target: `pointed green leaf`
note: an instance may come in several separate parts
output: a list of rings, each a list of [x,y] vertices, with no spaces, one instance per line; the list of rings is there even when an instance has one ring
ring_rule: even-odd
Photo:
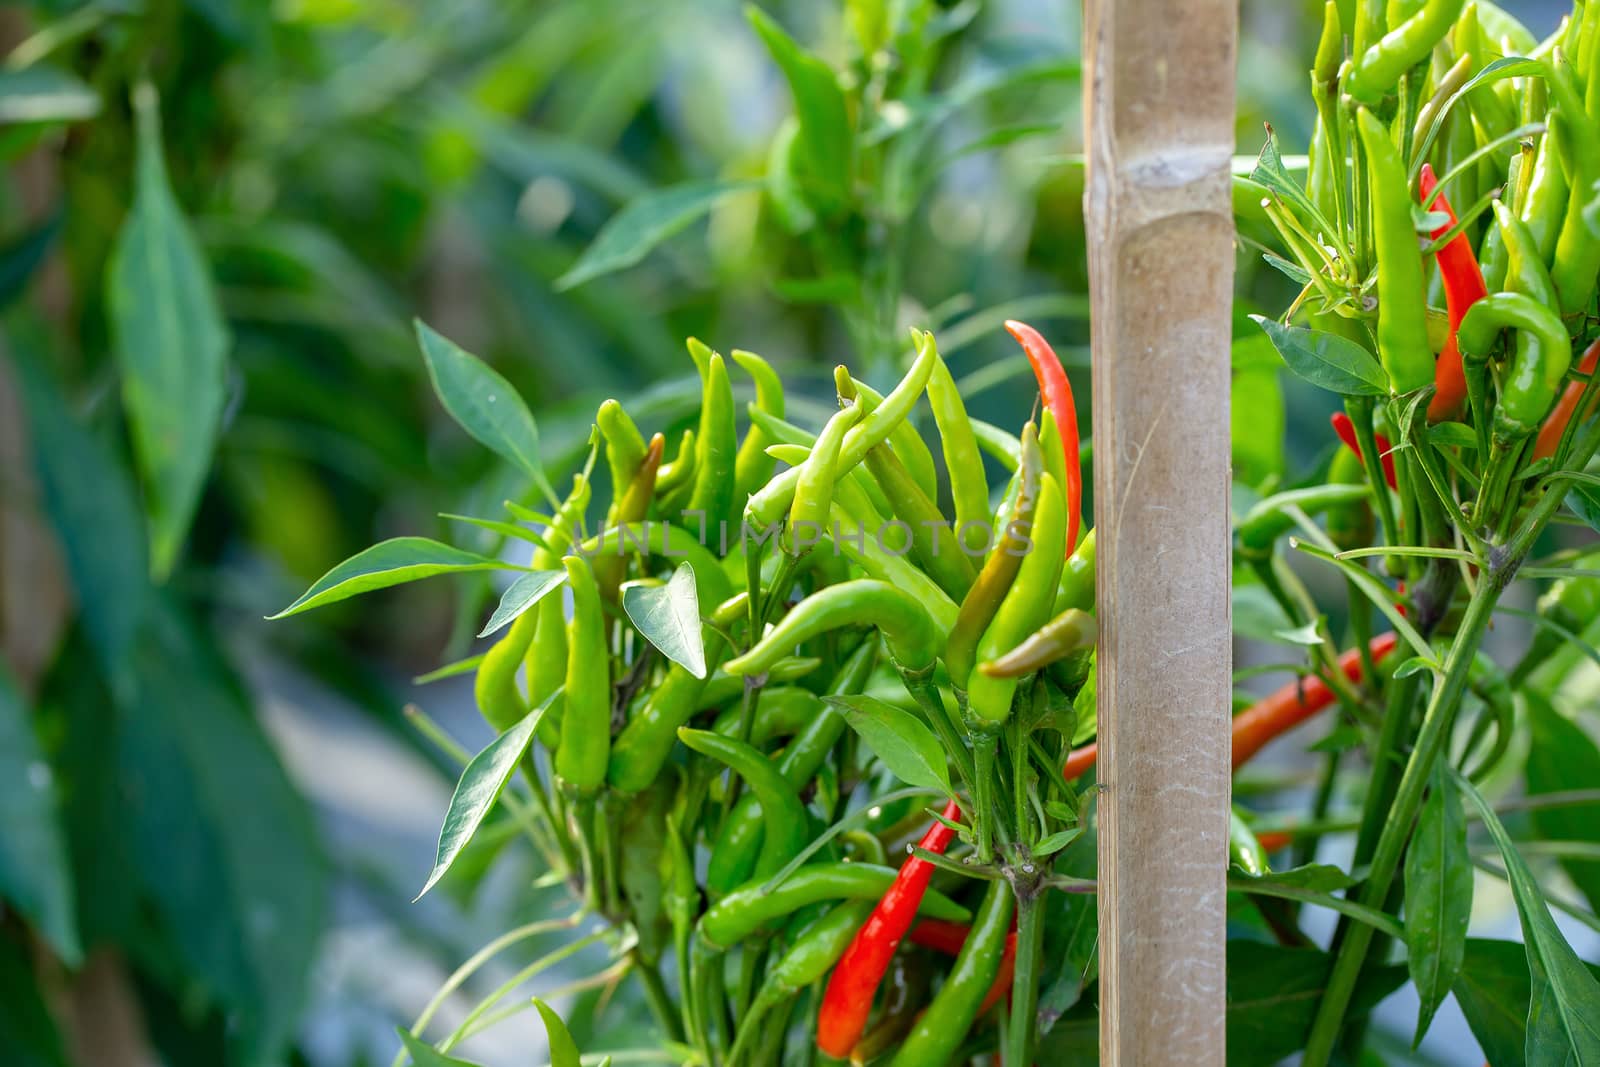
[[[573,265],[554,284],[558,290],[571,289],[598,277],[630,267],[640,262],[653,249],[708,213],[725,196],[752,187],[752,181],[694,181],[651,191],[633,199],[601,227],[594,240]]]
[[[506,568],[503,562],[422,537],[407,536],[390,539],[368,548],[333,568],[290,605],[268,619],[281,618],[367,592],[441,574]]]
[[[633,585],[624,590],[621,601],[624,610],[643,636],[669,659],[682,666],[697,678],[705,678],[707,671],[704,650],[704,638],[694,571],[687,561],[679,565],[665,586]]]
[[[490,619],[478,636],[486,637],[508,624],[536,604],[565,580],[566,574],[564,570],[533,571],[523,574],[506,589]]]
[[[162,153],[158,106],[154,89],[142,82],[133,93],[138,132],[135,199],[107,263],[107,308],[113,344],[122,375],[122,388],[151,529],[151,571],[158,577],[168,574],[179,553],[208,473],[224,405],[224,382],[229,339],[206,263],[169,186]]]
[[[0,1013],[0,1048],[5,1050],[7,1067],[70,1067],[55,1020],[44,998],[46,986],[39,980],[31,948],[23,937],[0,937],[0,996],[4,997],[5,1010]]]
[[[1418,1023],[1413,1048],[1420,1044],[1436,1011],[1451,990],[1462,964],[1472,903],[1474,874],[1467,843],[1467,826],[1458,794],[1437,773],[1405,858],[1404,893],[1404,918],[1409,970],[1420,999]]]
[[[1549,704],[1546,699],[1531,689],[1524,689],[1532,732],[1526,770],[1528,792],[1533,795],[1594,788],[1600,781],[1600,751],[1587,732]],[[1531,821],[1540,839],[1600,843],[1600,802],[1590,804],[1543,808],[1531,812]],[[1600,861],[1564,857],[1560,863],[1593,908],[1600,909]]]
[[[552,504],[558,499],[549,482],[540,458],[540,440],[537,424],[525,401],[506,379],[487,364],[419,321],[413,323],[434,390],[448,413],[471,437],[520,468]]]
[[[415,899],[420,899],[445,875],[479,828],[513,773],[543,716],[556,696],[553,695],[478,753],[465,767],[450,802],[438,841],[435,864],[424,886]]]
[[[76,966],[82,953],[77,927],[73,884],[57,810],[53,773],[41,754],[28,709],[3,664],[0,664],[0,897],[35,926],[68,966]]]
[[[1226,1041],[1229,1067],[1273,1067],[1303,1047],[1326,987],[1333,960],[1327,953],[1314,949],[1285,947],[1241,938],[1229,938],[1226,948]],[[1375,960],[1363,973],[1362,981],[1351,1001],[1349,1017],[1359,1018],[1406,981],[1404,967],[1380,965]]]
[[[1462,967],[1452,990],[1485,1059],[1492,1064],[1517,1064],[1523,1061],[1531,983],[1525,946],[1517,942],[1479,939],[1467,939]],[[1600,979],[1600,965],[1585,964],[1591,973]]]
[[[1346,396],[1386,396],[1389,391],[1388,376],[1378,361],[1359,344],[1333,333],[1283,324],[1261,315],[1251,315],[1252,319],[1264,330],[1290,371],[1313,385]]]
[[[101,101],[93,89],[70,72],[50,65],[35,64],[20,70],[0,69],[0,124],[52,122],[70,122],[91,118],[99,113]]]
[[[894,775],[910,785],[939,790],[947,795],[953,795],[945,752],[932,730],[913,714],[879,699],[864,695],[826,697],[827,703],[837,707],[863,741]]]
[[[1531,983],[1525,1054],[1529,1067],[1600,1063],[1600,983],[1581,962],[1554,922],[1539,886],[1494,811],[1467,779],[1451,768],[1450,775],[1479,816],[1500,850],[1521,922]]]
[[[406,1052],[410,1055],[413,1067],[478,1067],[471,1062],[452,1057],[438,1051],[433,1046],[422,1041],[404,1028],[396,1028]]]
[[[800,143],[816,192],[824,201],[836,204],[844,200],[849,192],[853,130],[848,105],[836,74],[828,64],[805,50],[764,12],[752,5],[747,5],[745,11],[749,21],[782,71],[791,91],[800,130]]]
[[[560,1016],[544,1001],[535,997],[533,1002],[543,1021],[547,1033],[551,1059],[551,1067],[580,1067],[580,1053],[571,1035]]]

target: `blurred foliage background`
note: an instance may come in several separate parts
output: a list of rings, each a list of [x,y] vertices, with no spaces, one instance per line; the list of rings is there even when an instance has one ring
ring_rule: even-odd
[[[487,534],[440,518],[526,491],[438,409],[410,334],[414,315],[494,364],[535,406],[550,476],[560,484],[580,456],[596,402],[614,394],[651,430],[687,425],[699,391],[683,338],[762,352],[822,414],[837,361],[889,380],[911,324],[934,329],[976,417],[1013,426],[1034,401],[1025,363],[997,326],[1009,316],[1043,327],[1088,391],[1076,5],[1029,0],[762,4],[780,36],[764,42],[738,3],[683,0],[89,0],[0,9],[0,503],[0,1047],[9,1065],[387,1063],[395,1037],[452,967],[491,935],[558,906],[530,862],[456,874],[449,899],[409,908],[456,768],[413,731],[400,709],[415,699],[471,740],[484,737],[460,686],[414,689],[411,677],[465,655],[494,589],[415,585],[278,625],[261,622],[335,562],[384,537],[417,532],[488,550]],[[1255,487],[1305,474],[1326,451],[1324,398],[1284,387],[1269,348],[1253,340],[1236,348],[1235,464]],[[1242,21],[1239,142],[1251,154],[1269,118],[1287,145],[1304,145],[1311,123],[1304,73],[1318,4],[1248,0]],[[833,69],[853,109],[838,132],[858,161],[854,181],[829,183],[826,144],[809,143],[794,121],[788,62]],[[1284,304],[1289,284],[1242,247],[1239,315]],[[624,1038],[641,1011],[599,985],[571,1022]],[[536,1027],[467,1050],[491,1063],[520,1062]],[[831,188],[820,213],[792,194],[795,181]]]

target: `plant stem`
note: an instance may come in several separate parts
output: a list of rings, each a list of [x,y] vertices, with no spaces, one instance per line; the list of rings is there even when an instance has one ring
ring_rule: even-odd
[[[971,782],[975,810],[973,814],[977,841],[975,863],[982,865],[993,863],[995,810],[993,791],[995,763],[998,745],[998,736],[991,732],[976,732],[973,736],[974,772]]]
[[[676,1008],[655,963],[645,960],[636,949],[632,954],[635,972],[640,978],[648,1002],[666,1040],[672,1042],[681,1042],[683,1037]]]
[[[1044,932],[1043,909],[1039,903],[1039,888],[1032,874],[1025,871],[1022,881],[1013,883],[1016,900],[1017,944],[1011,998],[1010,1022],[1004,1064],[1008,1067],[1025,1067],[1032,1062],[1032,1046]]]

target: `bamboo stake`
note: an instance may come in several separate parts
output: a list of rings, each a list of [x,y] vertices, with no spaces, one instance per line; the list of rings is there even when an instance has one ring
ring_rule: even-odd
[[[1085,11],[1087,188],[1085,199],[1091,287],[1100,658],[1098,667],[1101,1053],[1104,1064],[1224,1064],[1225,968],[1225,879],[1230,785],[1228,726],[1231,689],[1229,479],[1229,343],[1233,256],[1229,166],[1233,143],[1236,12],[1231,0],[1088,0]]]

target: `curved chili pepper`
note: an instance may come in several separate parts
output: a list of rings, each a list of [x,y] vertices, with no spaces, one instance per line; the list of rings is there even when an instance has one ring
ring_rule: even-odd
[[[949,368],[941,358],[937,363],[927,385],[927,396],[941,440],[942,451],[949,479],[954,510],[956,535],[962,545],[973,551],[974,543],[986,543],[989,508],[989,491],[977,437]],[[985,542],[974,542],[974,534],[985,537]]]
[[[1433,382],[1435,366],[1427,328],[1426,296],[1420,252],[1413,222],[1406,167],[1385,126],[1364,107],[1358,111],[1357,124],[1366,159],[1377,267],[1378,324],[1376,333],[1380,360],[1388,373],[1392,390],[1400,396],[1420,390]],[[1429,8],[1437,7],[1442,0],[1430,0]]]
[[[1230,810],[1229,845],[1229,860],[1231,865],[1240,867],[1247,875],[1260,876],[1269,873],[1270,869],[1267,851],[1250,828],[1238,814],[1236,810]]]
[[[1533,457],[1537,459],[1552,456],[1556,453],[1567,426],[1573,419],[1587,386],[1585,381],[1573,381],[1568,383],[1560,398],[1542,425],[1535,443]],[[1585,351],[1579,362],[1577,370],[1587,377],[1595,372],[1600,356],[1600,341],[1596,341]],[[1580,421],[1593,414],[1596,401],[1592,400],[1587,411],[1580,417]]]
[[[804,599],[746,653],[726,663],[725,669],[732,674],[757,675],[800,643],[823,632],[849,625],[874,625],[882,631],[891,654],[900,666],[913,672],[932,667],[940,641],[938,629],[925,607],[914,597],[893,585],[874,579],[857,579],[823,589]]]
[[[556,775],[567,785],[581,794],[595,791],[605,780],[611,740],[611,714],[610,653],[598,587],[590,563],[578,555],[563,558],[575,609],[567,630],[567,666],[561,739],[555,758]]]
[[[638,793],[655,781],[671,754],[680,729],[694,714],[706,683],[680,664],[673,664],[661,681],[654,685],[612,744],[607,767],[607,779],[612,789],[625,794]]]
[[[1096,585],[1096,539],[1095,528],[1091,527],[1085,533],[1078,546],[1065,561],[1056,598],[1052,610],[1056,615],[1073,608],[1085,611],[1093,611],[1095,607]]]
[[[1428,418],[1433,421],[1446,421],[1458,415],[1466,396],[1466,387],[1456,335],[1461,319],[1471,305],[1487,295],[1487,289],[1470,240],[1465,232],[1460,232],[1441,248],[1436,255],[1444,290],[1450,327],[1446,343],[1437,360],[1435,370],[1435,394],[1429,404]],[[1457,217],[1447,197],[1441,193],[1434,199],[1434,209],[1446,214],[1449,221],[1432,232],[1431,237],[1436,241],[1457,223]],[[1425,204],[1439,186],[1430,164],[1422,165],[1419,181],[1419,197]]]
[[[697,444],[695,481],[689,502],[689,510],[703,513],[705,522],[714,531],[732,516],[735,494],[735,469],[737,454],[735,417],[732,391],[724,360],[719,353],[712,352],[707,363]]]
[[[826,529],[832,503],[841,445],[847,432],[862,418],[861,406],[852,402],[830,417],[804,463],[798,468],[800,472],[789,515],[789,521],[785,539],[785,548],[791,555],[800,556],[819,540]]]
[[[1232,743],[1232,767],[1238,769],[1270,741],[1334,703],[1334,692],[1319,678],[1312,676],[1289,683],[1233,718],[1231,727]],[[1063,776],[1070,781],[1082,775],[1096,762],[1097,744],[1091,744],[1071,751],[1063,769]],[[1360,682],[1363,668],[1360,650],[1353,649],[1340,656],[1339,668],[1351,682]],[[1374,663],[1380,661],[1394,649],[1398,639],[1392,631],[1373,638],[1368,647]]]
[[[1571,359],[1569,336],[1553,308],[1521,293],[1501,292],[1475,304],[1464,319],[1459,335],[1463,356],[1487,356],[1502,328],[1516,330],[1516,350],[1509,364],[1494,413],[1494,436],[1501,443],[1515,443],[1537,430],[1553,404]]]
[[[1551,133],[1558,138],[1568,167],[1570,189],[1550,265],[1550,273],[1560,298],[1559,309],[1564,316],[1577,316],[1586,310],[1594,293],[1600,265],[1600,246],[1584,217],[1600,175],[1600,125],[1594,117],[1600,110],[1600,88],[1593,83],[1600,33],[1595,32],[1592,13],[1585,11],[1585,39],[1578,43],[1584,53],[1577,57],[1578,69],[1585,71],[1590,84],[1582,87],[1576,69],[1560,48],[1552,56],[1550,85],[1553,105],[1550,115]]]
[[[766,446],[774,442],[753,419],[738,450],[735,462],[736,499],[744,499],[764,485],[773,473],[774,463],[765,453]],[[778,419],[785,417],[785,397],[781,379],[769,363],[755,353],[734,348],[730,357],[754,380],[756,393],[755,405],[757,410]]]
[[[1337,436],[1359,460],[1363,456],[1353,422],[1347,413],[1339,411],[1330,415],[1330,422]],[[1386,481],[1390,489],[1395,489],[1397,485],[1395,464],[1391,443],[1384,434],[1375,434],[1375,436]]]
[[[562,596],[544,597],[532,611],[538,613],[534,638],[527,648],[524,663],[530,708],[542,704],[566,684],[567,632]],[[574,476],[573,489],[543,533],[549,555],[535,554],[535,565],[542,570],[562,567],[561,555],[570,551],[579,532],[592,495],[589,479],[580,473]],[[553,750],[559,745],[559,728],[563,713],[561,700],[556,700],[539,725],[538,736],[547,747]]]
[[[913,854],[903,862],[896,880],[851,942],[829,980],[817,1019],[817,1046],[825,1054],[840,1058],[846,1057],[864,1032],[875,994],[899,943],[914,922],[916,910],[931,878],[934,865]],[[937,820],[924,835],[918,845],[931,853],[942,854],[956,835],[955,828]],[[959,819],[960,808],[953,799],[944,806],[944,819]]]
[[[971,586],[975,573],[971,560],[956,541],[953,531],[933,500],[925,493],[895,453],[881,445],[868,452],[865,462],[871,476],[890,503],[892,515],[910,528],[910,544],[913,557],[952,599],[962,597]]]
[[[764,838],[755,869],[756,877],[769,875],[779,870],[804,848],[810,837],[810,826],[804,805],[795,790],[764,755],[749,745],[710,731],[700,731],[683,727],[677,731],[679,739],[691,749],[718,760],[743,778],[761,804],[764,824]]]
[[[1427,0],[1420,10],[1393,28],[1363,52],[1345,79],[1344,91],[1362,104],[1374,106],[1398,85],[1400,79],[1410,68],[1427,59],[1436,44],[1443,39],[1459,16],[1465,0]]]
[[[970,925],[932,919],[922,919],[911,930],[908,938],[912,943],[952,956],[958,956],[970,933]],[[996,1003],[1009,993],[1013,978],[1016,949],[1016,933],[1014,928],[1008,932],[999,969],[977,1013],[980,1018]]]
[[[658,433],[653,436],[643,455],[636,464],[629,480],[620,490],[614,490],[614,503],[608,514],[608,524],[615,525],[634,523],[646,519],[651,504],[655,497],[655,485],[665,445],[664,437]],[[594,567],[602,597],[607,603],[616,604],[619,588],[626,573],[627,558],[619,554],[596,561]]]
[[[633,480],[646,454],[647,444],[636,425],[617,399],[607,399],[600,406],[596,415],[596,423],[605,446],[605,452],[612,479],[612,501],[611,512],[608,516],[608,525],[617,521],[612,517],[622,497]]]
[[[1015,320],[1006,320],[1005,327],[1022,346],[1035,374],[1041,392],[1056,422],[1065,461],[1065,481],[1063,485],[1067,511],[1067,531],[1064,551],[1069,554],[1076,548],[1081,516],[1082,488],[1081,463],[1077,412],[1071,384],[1063,366],[1051,347],[1034,328]]]
[[[1094,616],[1075,608],[1069,608],[1045,624],[1004,655],[980,664],[979,671],[992,678],[1020,678],[1061,660],[1095,646],[1099,629]]]
[[[896,425],[883,445],[876,446],[875,450],[890,449],[906,468],[921,491],[931,499],[937,496],[937,473],[931,452],[914,423],[903,419]],[[838,394],[841,398],[860,403],[865,412],[870,412],[883,402],[883,397],[868,385],[851,377],[843,365],[835,368],[835,378]],[[935,360],[935,370],[943,361]]]

